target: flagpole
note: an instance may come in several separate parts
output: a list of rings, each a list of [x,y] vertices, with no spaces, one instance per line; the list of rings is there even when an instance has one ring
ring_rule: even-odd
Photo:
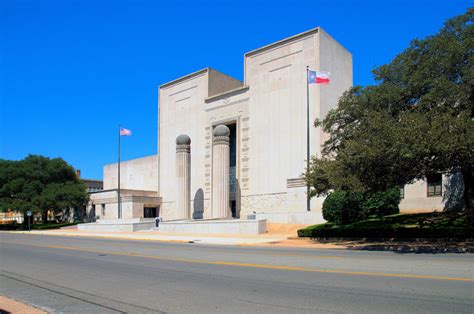
[[[118,197],[117,201],[118,209],[118,217],[120,220],[121,216],[121,206],[120,179],[120,143],[121,139],[120,130],[121,127],[119,123],[118,134],[118,194],[117,192]]]
[[[307,171],[309,171],[310,165],[310,124],[309,126],[310,121],[309,90],[309,66],[306,66],[306,72],[307,76],[306,80],[307,86],[307,134],[307,151],[306,153]],[[310,186],[308,182],[307,185],[307,211],[310,211]]]

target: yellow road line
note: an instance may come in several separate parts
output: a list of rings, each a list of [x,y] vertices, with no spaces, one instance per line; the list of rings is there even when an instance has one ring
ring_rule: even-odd
[[[264,255],[281,256],[293,256],[309,258],[318,258],[316,259],[324,258],[343,259],[345,258],[340,256],[326,255],[311,255],[305,254],[287,253],[269,253],[265,252]],[[250,253],[246,253],[244,254],[248,254]]]
[[[320,269],[291,266],[264,264],[245,263],[220,261],[199,260],[182,258],[169,257],[152,255],[147,255],[128,252],[120,252],[104,250],[86,249],[78,247],[71,247],[51,245],[45,245],[29,244],[13,242],[7,242],[3,241],[0,243],[6,243],[36,247],[67,250],[91,253],[124,256],[139,257],[143,258],[160,260],[212,265],[216,265],[240,267],[244,267],[264,269],[284,270],[293,271],[313,272],[318,273],[329,273],[345,275],[373,276],[384,277],[412,278],[415,279],[429,279],[440,280],[459,281],[474,282],[474,278],[464,278],[440,276],[414,275],[408,274],[387,273],[375,272],[346,271],[342,270]]]

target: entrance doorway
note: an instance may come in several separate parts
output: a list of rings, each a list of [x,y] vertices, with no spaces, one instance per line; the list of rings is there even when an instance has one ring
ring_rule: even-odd
[[[230,206],[233,218],[237,218],[237,201],[238,193],[237,180],[236,176],[237,172],[236,165],[237,167],[237,130],[236,123],[232,123],[227,125],[230,131],[229,146],[230,144],[229,151],[230,149],[229,159],[230,157],[229,164],[230,167],[229,172],[229,180],[230,188],[229,186],[230,196],[229,195],[230,202]]]
[[[232,216],[233,218],[237,218],[237,213],[236,202],[235,200],[231,200],[230,203],[231,203],[230,208],[231,208]]]
[[[157,208],[155,207],[144,207],[144,212],[143,217],[146,218],[153,218],[157,217]]]

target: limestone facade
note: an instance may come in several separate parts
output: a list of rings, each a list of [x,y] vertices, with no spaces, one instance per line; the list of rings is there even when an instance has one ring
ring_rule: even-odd
[[[124,189],[154,191],[160,200],[160,215],[165,220],[181,219],[182,213],[177,207],[178,197],[176,169],[178,160],[176,152],[176,137],[184,133],[191,139],[189,205],[193,218],[213,218],[213,203],[217,202],[216,189],[219,179],[214,146],[214,129],[223,123],[231,129],[229,156],[229,204],[233,216],[245,218],[249,214],[256,212],[270,220],[273,214],[279,222],[287,221],[307,221],[313,223],[322,221],[321,207],[324,198],[312,198],[311,203],[311,212],[306,212],[306,187],[301,177],[306,165],[306,105],[307,85],[306,68],[331,72],[330,85],[309,85],[310,121],[324,118],[329,111],[336,107],[339,97],[353,85],[352,55],[321,28],[316,28],[249,52],[244,55],[244,69],[243,82],[210,68],[206,68],[161,85],[158,90],[158,155],[137,159],[123,163],[121,184]],[[443,196],[426,197],[426,182],[420,181],[404,187],[404,198],[400,206],[403,211],[428,210],[438,210],[444,208]],[[321,154],[321,146],[328,137],[320,128],[310,127],[310,154]],[[104,189],[117,187],[116,163],[104,167]]]
[[[158,155],[154,155],[121,162],[121,189],[131,189],[153,191],[158,191],[158,174],[159,162]],[[103,187],[104,190],[116,189],[118,181],[117,180],[118,172],[117,163],[105,165],[103,171],[104,186]]]
[[[352,85],[352,55],[320,28],[312,30],[246,53],[244,57],[244,81],[240,82],[212,69],[204,69],[163,85],[159,89],[159,144],[160,175],[159,194],[163,198],[162,211],[164,217],[174,218],[176,197],[173,185],[167,184],[173,176],[169,169],[174,169],[175,158],[171,141],[179,134],[186,133],[192,139],[191,202],[194,211],[203,206],[203,218],[211,218],[214,180],[213,173],[214,169],[212,144],[214,127],[220,124],[235,125],[236,151],[234,204],[236,217],[244,217],[251,212],[272,211],[276,212],[287,211],[299,212],[306,210],[306,190],[303,182],[299,179],[305,168],[306,150],[306,67],[331,72],[331,84],[326,86],[310,85],[310,121],[320,118],[336,105],[339,96]],[[324,135],[320,129],[311,128],[311,154],[319,154]],[[319,216],[318,201],[313,199],[312,205]]]

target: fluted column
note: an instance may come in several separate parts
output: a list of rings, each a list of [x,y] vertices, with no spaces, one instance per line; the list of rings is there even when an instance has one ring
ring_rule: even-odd
[[[190,148],[191,140],[187,135],[181,134],[176,139],[176,181],[177,197],[176,208],[177,212],[176,219],[191,219],[191,197],[190,193],[191,173],[190,175],[191,167]]]
[[[229,168],[230,150],[229,141],[230,131],[228,127],[224,125],[218,125],[213,132],[214,139],[213,137],[212,180],[212,201],[211,205],[212,213],[212,218],[229,218],[232,216],[230,208],[229,197]]]

